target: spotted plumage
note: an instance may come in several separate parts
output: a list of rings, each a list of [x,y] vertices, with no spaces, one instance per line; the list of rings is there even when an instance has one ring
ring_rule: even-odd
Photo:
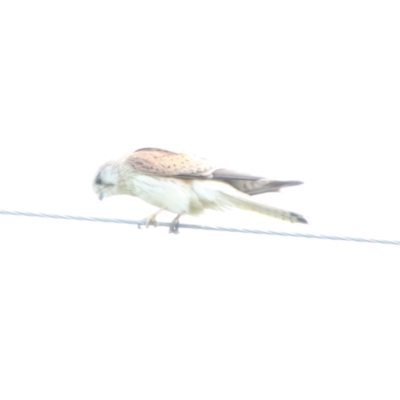
[[[298,185],[303,182],[297,181],[279,181],[237,172],[232,170],[217,168],[204,159],[199,157],[155,148],[142,148],[116,161],[109,162],[102,166],[95,178],[93,185],[94,190],[101,199],[108,196],[122,194],[136,196],[151,204],[157,206],[161,210],[147,218],[147,225],[155,220],[155,216],[163,209],[178,214],[174,221],[178,223],[180,216],[184,214],[199,215],[206,209],[223,210],[230,207],[235,207],[256,212],[273,217],[292,222],[307,223],[304,217],[299,214],[269,206],[254,200],[251,196],[262,193],[279,191],[283,187]]]

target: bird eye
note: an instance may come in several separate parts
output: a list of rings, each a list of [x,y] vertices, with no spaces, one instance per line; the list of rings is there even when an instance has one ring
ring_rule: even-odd
[[[103,183],[101,177],[98,175],[95,180],[95,184],[100,185]]]

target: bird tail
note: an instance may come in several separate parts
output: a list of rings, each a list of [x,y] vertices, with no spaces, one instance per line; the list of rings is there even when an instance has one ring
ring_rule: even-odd
[[[253,211],[267,216],[287,221],[294,223],[302,223],[307,224],[306,219],[301,215],[297,213],[280,209],[257,202],[248,196],[241,193],[231,193],[219,192],[225,201],[227,203],[231,206],[239,208],[245,210]]]
[[[292,186],[300,185],[304,182],[294,180],[288,181],[271,180],[261,177],[226,169],[218,169],[212,172],[212,179],[222,181],[228,184],[238,190],[249,195],[254,195],[269,192],[278,192],[282,188]]]
[[[270,192],[278,192],[281,188],[300,185],[304,182],[298,181],[281,181],[264,179],[252,180],[245,180],[239,179],[233,180],[226,180],[229,184],[238,190],[249,195],[255,195]]]

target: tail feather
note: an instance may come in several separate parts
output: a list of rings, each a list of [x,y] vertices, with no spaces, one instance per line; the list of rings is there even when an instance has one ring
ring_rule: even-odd
[[[232,206],[242,209],[257,212],[268,216],[287,221],[294,223],[302,223],[307,224],[307,220],[301,215],[293,212],[284,210],[270,206],[257,202],[246,196],[220,192],[225,201]]]
[[[235,179],[230,179],[225,181],[238,190],[249,195],[255,195],[270,192],[278,192],[282,188],[286,187],[299,185],[304,182],[298,181],[280,181],[264,179],[253,180]]]

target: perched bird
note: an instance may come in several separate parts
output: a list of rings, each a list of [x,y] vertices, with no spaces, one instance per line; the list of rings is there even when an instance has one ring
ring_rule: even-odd
[[[302,223],[307,223],[304,217],[296,213],[275,208],[254,200],[251,196],[268,192],[277,192],[280,188],[302,184],[300,181],[278,181],[250,175],[226,169],[219,169],[214,167],[205,159],[181,153],[177,153],[157,148],[142,148],[118,160],[108,162],[100,168],[93,182],[93,188],[100,200],[106,197],[114,195],[129,195],[136,196],[160,209],[146,218],[146,226],[156,223],[156,217],[163,209],[177,214],[171,225],[170,232],[177,234],[180,216],[185,214],[194,215],[199,215],[206,209],[222,210],[232,207],[248,210],[291,222]]]

